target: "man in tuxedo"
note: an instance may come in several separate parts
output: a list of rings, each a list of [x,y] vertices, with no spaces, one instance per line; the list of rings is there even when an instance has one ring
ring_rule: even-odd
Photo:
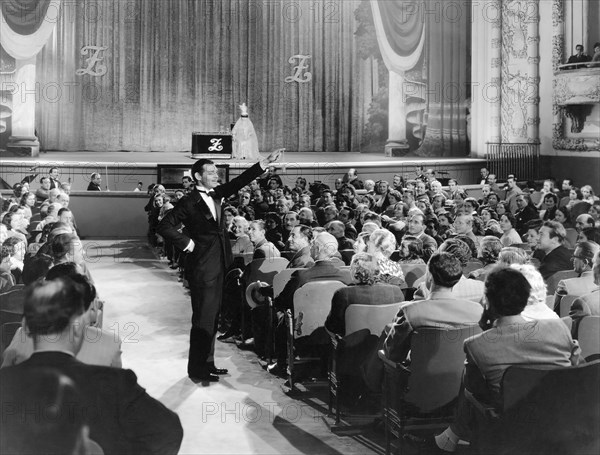
[[[22,390],[22,385],[42,369],[50,369],[69,378],[79,389],[82,401],[80,408],[70,409],[75,413],[82,412],[81,418],[87,417],[91,439],[99,444],[105,454],[177,454],[183,437],[183,430],[178,416],[148,394],[137,382],[136,375],[130,370],[84,364],[75,358],[85,338],[85,329],[90,323],[90,312],[85,310],[85,302],[90,289],[68,277],[62,277],[51,280],[35,282],[25,289],[24,319],[27,331],[34,339],[34,352],[31,357],[18,365],[0,369],[0,400],[3,411],[1,432],[5,434],[8,415],[4,411],[12,411],[23,416],[32,410],[23,408],[27,401],[24,395],[14,394],[15,390]]]
[[[61,187],[61,182],[57,179],[59,179],[59,169],[56,167],[51,167],[49,171],[50,185],[50,189],[56,188],[60,189]]]
[[[157,233],[187,254],[186,274],[190,287],[193,313],[188,364],[188,375],[193,380],[218,382],[218,374],[227,374],[227,370],[216,368],[214,361],[214,346],[217,327],[218,316],[222,298],[222,287],[226,268],[232,263],[232,256],[229,237],[221,211],[222,200],[231,196],[265,172],[269,164],[277,160],[282,150],[278,149],[230,182],[219,185],[217,168],[211,160],[199,159],[192,167],[192,175],[197,183],[196,188],[165,216],[157,228]],[[186,226],[187,233],[179,233],[178,228],[181,222]]]
[[[87,191],[102,191],[101,187],[101,183],[102,179],[100,174],[95,172],[96,173],[92,173],[90,179],[90,183],[88,184]]]

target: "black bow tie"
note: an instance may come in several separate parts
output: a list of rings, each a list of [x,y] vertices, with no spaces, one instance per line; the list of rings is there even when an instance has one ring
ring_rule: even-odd
[[[214,190],[210,190],[210,191],[198,189],[199,192],[202,193],[203,193],[211,197],[214,197],[215,193]]]

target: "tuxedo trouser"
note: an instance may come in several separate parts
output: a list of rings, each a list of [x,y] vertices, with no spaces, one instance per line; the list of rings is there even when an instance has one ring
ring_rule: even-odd
[[[187,254],[187,260],[188,280],[191,294],[192,312],[192,327],[190,333],[190,346],[188,364],[188,376],[199,376],[207,373],[209,366],[214,365],[214,349],[218,323],[218,319],[222,298],[222,291],[224,276],[224,261],[222,249],[219,240],[216,240],[211,247],[197,254]]]

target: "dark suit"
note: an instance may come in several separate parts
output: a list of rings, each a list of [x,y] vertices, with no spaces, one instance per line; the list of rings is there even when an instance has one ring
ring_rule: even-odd
[[[404,296],[400,287],[382,283],[377,283],[371,286],[369,285],[352,285],[337,290],[333,297],[330,312],[325,322],[325,326],[328,330],[341,336],[345,336],[345,314],[348,307],[353,304],[374,305],[384,305],[404,301]]]
[[[306,247],[294,253],[287,267],[288,269],[303,268],[308,268],[313,267],[315,263],[310,254],[310,247]]]
[[[214,362],[214,345],[218,318],[222,297],[222,288],[225,271],[233,261],[229,237],[221,212],[221,200],[234,194],[264,172],[258,162],[238,177],[227,183],[217,186],[211,196],[214,200],[218,221],[214,218],[209,208],[197,188],[179,202],[163,219],[157,228],[157,232],[176,247],[183,250],[188,246],[191,237],[195,245],[194,250],[187,254],[186,273],[190,287],[193,312],[188,365],[188,375],[195,377],[204,375]],[[185,233],[179,233],[178,228],[181,223],[185,225],[190,237]]]
[[[22,379],[33,374],[40,368],[52,368],[72,379],[80,391],[83,402],[80,411],[85,412],[90,430],[90,438],[99,444],[106,455],[115,454],[177,454],[183,435],[183,430],[178,416],[148,394],[137,382],[136,375],[130,370],[88,365],[81,363],[72,356],[62,352],[39,352],[33,354],[29,359],[16,366],[0,369],[0,397],[3,410],[7,406],[14,406],[24,391],[21,386]],[[3,415],[3,427],[5,423]]]
[[[101,191],[101,187],[98,185],[92,182],[91,182],[88,184],[87,191]]]
[[[546,280],[558,271],[572,270],[571,253],[568,249],[561,245],[550,252],[542,259],[539,270],[544,280]]]

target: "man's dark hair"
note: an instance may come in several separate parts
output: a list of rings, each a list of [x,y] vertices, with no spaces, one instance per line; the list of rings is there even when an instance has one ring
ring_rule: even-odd
[[[543,221],[540,219],[532,219],[525,224],[527,230],[534,230],[539,231],[543,224]]]
[[[333,192],[331,190],[327,189],[325,190],[321,193],[323,197],[326,193],[328,193],[332,196],[333,196]]]
[[[43,181],[46,180],[50,181],[50,177],[46,176],[42,176],[40,179],[40,183],[41,183],[45,182]]]
[[[64,207],[62,208],[58,211],[57,215],[59,216],[63,215],[61,214],[65,212],[70,212],[72,211],[68,208]]]
[[[193,176],[195,177],[196,173],[199,173],[201,175],[203,171],[203,167],[206,165],[214,165],[214,161],[207,159],[198,159],[193,165],[191,171]]]
[[[84,291],[83,287],[66,276],[49,281],[36,281],[26,288],[24,292],[24,317],[29,333],[33,335],[45,335],[61,333],[68,325],[73,316],[80,315],[85,312]]]
[[[462,267],[458,259],[451,254],[446,252],[433,254],[429,260],[428,265],[428,270],[433,279],[435,285],[450,288],[454,287],[458,282],[462,275]]]
[[[188,176],[183,176],[182,178],[182,182],[184,180],[190,180],[188,181],[192,182],[195,180],[192,177]],[[140,181],[139,183],[141,183]]]
[[[467,244],[470,250],[470,258],[468,259],[475,258],[476,258],[478,254],[478,250],[477,246],[473,240],[469,237],[465,235],[461,234],[460,234],[455,237],[454,238],[463,242]]]
[[[54,167],[56,166],[52,167],[51,167],[48,172],[48,174],[51,174],[53,170],[57,170],[57,171],[59,170],[58,167]]]
[[[490,272],[487,277],[485,283],[485,295],[490,307],[490,311],[497,316],[510,316],[520,314],[526,306],[531,292],[531,286],[526,278],[517,270],[505,267],[497,267]]]
[[[26,286],[41,278],[44,278],[53,265],[53,261],[51,257],[45,254],[40,254],[35,256],[27,257],[25,258],[24,265],[21,279]]]
[[[67,262],[65,263],[59,264],[51,268],[46,275],[46,281],[49,281],[60,278],[69,278],[82,287],[84,295],[84,307],[87,312],[91,304],[97,298],[97,292],[95,287],[87,276],[81,274],[77,265],[72,262]]]
[[[298,225],[297,228],[299,228],[300,233],[305,236],[308,240],[310,242],[312,241],[314,237],[313,230],[311,227],[304,225]]]
[[[549,228],[549,238],[558,238],[561,243],[565,241],[566,237],[566,231],[564,227],[561,223],[554,221],[545,221],[542,226]]]

